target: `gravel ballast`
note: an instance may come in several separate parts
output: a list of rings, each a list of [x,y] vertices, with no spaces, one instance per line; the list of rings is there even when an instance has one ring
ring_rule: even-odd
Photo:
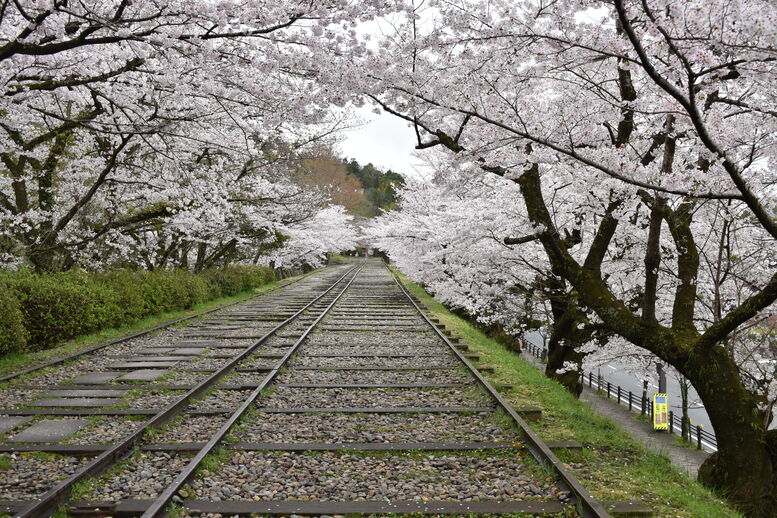
[[[62,441],[65,444],[81,445],[102,444],[111,444],[132,433],[144,425],[145,420],[139,420],[135,421],[131,420],[112,417],[102,418],[82,429],[72,437]]]
[[[277,383],[294,383],[361,384],[393,384],[416,383],[469,383],[473,381],[472,376],[457,368],[429,370],[414,370],[410,371],[396,370],[369,371],[363,370],[293,370],[281,373],[277,379]]]
[[[284,500],[351,501],[380,500],[403,501],[437,501],[544,500],[566,498],[566,494],[560,493],[550,479],[532,477],[526,470],[522,453],[483,457],[475,455],[442,454],[438,455],[358,455],[329,453],[310,455],[281,452],[247,452],[235,452],[217,472],[204,474],[203,478],[190,483],[198,499],[219,500]]]
[[[88,500],[99,501],[116,501],[124,498],[149,499],[157,497],[173,479],[189,462],[189,458],[164,452],[142,452],[134,457],[119,473],[109,476],[97,483],[91,491],[84,498]]]
[[[365,331],[343,332],[322,332],[318,331],[312,334],[307,343],[313,345],[323,344],[356,345],[368,346],[382,344],[389,344],[397,346],[416,345],[420,344],[445,346],[444,342],[435,334],[430,330],[422,332],[402,332],[398,331],[388,332],[375,332]]]
[[[404,442],[510,442],[516,440],[515,435],[502,429],[499,425],[490,419],[493,414],[485,413],[466,415],[447,413],[420,413],[403,415],[385,414],[356,415],[352,414],[307,414],[297,415],[260,413],[243,423],[243,429],[233,435],[240,441],[247,442],[309,443]]]
[[[268,396],[257,400],[257,406],[272,408],[301,408],[322,407],[326,408],[347,407],[363,408],[388,407],[466,407],[489,406],[493,403],[486,395],[478,391],[475,387],[457,388],[397,389],[304,388],[297,388],[281,387]]]
[[[228,418],[224,416],[194,416],[186,415],[182,420],[171,423],[162,431],[153,435],[149,442],[156,443],[176,443],[199,442],[207,442],[212,435],[216,433]]]
[[[5,460],[1,462],[11,464],[8,469],[0,470],[0,500],[32,500],[49,490],[60,480],[72,475],[83,464],[89,460],[62,456],[48,455],[44,458],[31,454],[4,454],[0,455]]]
[[[370,357],[348,356],[331,358],[325,357],[316,357],[300,356],[290,360],[289,367],[319,367],[343,369],[350,367],[369,367],[392,368],[414,368],[452,366],[459,365],[458,361],[451,355],[447,356],[416,358],[394,357]]]

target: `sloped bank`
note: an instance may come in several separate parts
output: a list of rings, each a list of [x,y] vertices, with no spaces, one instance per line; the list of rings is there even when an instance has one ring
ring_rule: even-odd
[[[742,516],[703,486],[673,466],[666,457],[652,452],[634,440],[613,421],[596,416],[587,404],[578,400],[558,383],[548,378],[505,346],[488,337],[473,324],[453,313],[418,286],[399,273],[411,292],[420,298],[428,309],[427,314],[436,318],[469,346],[470,350],[480,356],[480,365],[493,366],[493,374],[484,373],[493,383],[510,385],[514,388],[504,393],[506,397],[514,406],[538,406],[542,408],[542,418],[531,425],[545,441],[576,440],[584,445],[582,453],[563,452],[558,455],[594,495],[601,500],[641,500],[655,511],[653,516],[691,518],[733,518]]]

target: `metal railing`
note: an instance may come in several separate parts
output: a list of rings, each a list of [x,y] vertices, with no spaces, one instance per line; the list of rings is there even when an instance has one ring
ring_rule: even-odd
[[[607,380],[600,374],[581,372],[581,380],[583,384],[606,395],[608,399],[615,399],[618,403],[628,407],[630,411],[638,412],[642,415],[649,415],[653,419],[653,401],[642,394],[638,395],[624,389],[620,385],[616,385]],[[685,437],[682,433],[683,429],[682,417],[670,410],[668,422],[668,433],[676,434],[690,443],[695,444],[697,448],[713,452],[717,451],[717,441],[714,433],[704,429],[703,425],[694,425],[689,417]],[[524,337],[524,352],[528,352],[543,362],[547,360],[548,354],[547,348],[538,346],[530,342]]]

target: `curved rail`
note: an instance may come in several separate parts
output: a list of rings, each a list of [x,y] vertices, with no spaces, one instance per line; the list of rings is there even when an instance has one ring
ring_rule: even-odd
[[[72,475],[59,483],[36,500],[16,514],[15,518],[36,518],[48,516],[58,507],[67,501],[71,490],[74,485],[85,478],[99,476],[112,466],[133,452],[149,430],[157,429],[184,410],[189,405],[189,401],[212,387],[223,377],[231,372],[237,365],[282,328],[293,322],[304,312],[329,293],[349,275],[361,267],[355,266],[340,277],[330,286],[291,316],[277,325],[215,372],[146,422],[133,433],[123,438]]]
[[[547,445],[529,426],[526,422],[488,381],[448,339],[446,335],[441,331],[435,325],[420,308],[411,295],[393,271],[391,271],[394,280],[402,292],[426,322],[444,342],[459,360],[463,363],[478,382],[510,417],[520,429],[526,442],[527,448],[537,461],[551,467],[575,497],[575,503],[582,518],[611,518],[611,516],[605,509],[576,478],[573,474],[568,471]]]

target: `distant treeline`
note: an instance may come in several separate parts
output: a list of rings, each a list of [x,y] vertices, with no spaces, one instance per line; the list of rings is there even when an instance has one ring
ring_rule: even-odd
[[[363,187],[365,197],[372,206],[370,215],[374,215],[378,213],[377,209],[384,210],[390,210],[394,208],[396,204],[396,188],[404,185],[404,177],[400,174],[389,170],[384,172],[376,168],[370,162],[362,167],[356,160],[344,161],[349,173],[359,179]]]

